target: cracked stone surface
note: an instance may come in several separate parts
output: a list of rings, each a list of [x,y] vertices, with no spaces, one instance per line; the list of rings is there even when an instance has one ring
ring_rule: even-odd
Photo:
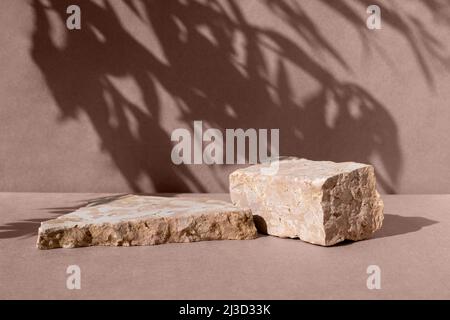
[[[368,238],[381,227],[383,219],[383,203],[376,189],[376,181],[374,169],[371,165],[351,162],[338,163],[327,161],[313,161],[305,159],[292,158],[278,161],[278,170],[274,175],[264,174],[261,169],[268,166],[264,164],[256,165],[237,170],[230,175],[230,195],[233,203],[242,208],[250,208],[253,214],[256,226],[260,232],[281,237],[299,238],[304,241],[325,246],[330,246],[345,240],[360,240]]]
[[[99,245],[104,246],[123,246],[154,245],[175,242],[190,242],[206,240],[235,240],[256,238],[257,234],[252,217],[251,211],[247,209],[240,209],[225,201],[187,198],[127,195],[90,204],[73,212],[45,222],[41,223],[38,234],[37,246],[39,249],[68,248]]]

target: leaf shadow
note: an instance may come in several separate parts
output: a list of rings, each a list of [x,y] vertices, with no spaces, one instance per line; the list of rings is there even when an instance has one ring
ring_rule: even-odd
[[[114,1],[70,0],[31,0],[35,21],[30,54],[42,73],[60,112],[60,121],[78,121],[82,115],[88,118],[100,141],[100,150],[109,156],[133,192],[147,192],[150,188],[156,192],[204,192],[210,190],[208,181],[197,174],[197,167],[172,164],[170,156],[173,145],[170,130],[164,125],[167,96],[175,103],[177,121],[188,126],[195,120],[202,120],[207,126],[220,129],[231,128],[280,128],[281,155],[300,156],[317,160],[352,161],[371,163],[374,158],[380,159],[378,177],[383,191],[395,194],[403,166],[403,158],[397,125],[387,107],[376,96],[357,83],[341,80],[319,56],[329,56],[351,75],[350,62],[326,37],[324,32],[300,1],[279,1],[267,0],[259,2],[275,18],[293,31],[304,42],[295,41],[273,27],[262,27],[249,21],[242,1],[159,1],[127,0],[124,7],[144,25],[140,28],[152,34],[152,38],[139,39],[125,26],[127,22],[121,15],[126,10]],[[432,61],[448,66],[449,62],[439,40],[420,22],[377,1],[371,1],[382,6],[386,22],[407,41],[426,82],[433,84]],[[369,41],[364,19],[366,1],[320,1],[337,16],[342,17],[357,29],[362,42],[368,51],[386,52],[378,41]],[[64,45],[59,44],[52,35],[58,25],[64,25],[68,4],[80,4],[83,14],[83,30],[74,32],[60,30],[64,35]],[[318,85],[316,91],[299,100],[295,95],[298,88],[292,80],[292,73],[303,74]],[[438,0],[421,2],[425,9],[441,18],[448,17],[444,10],[449,6]],[[206,169],[224,192],[228,186],[221,179],[228,167],[211,166]],[[135,98],[125,94],[117,79],[131,81],[136,87]],[[329,122],[330,109],[336,110],[334,120]],[[266,61],[269,53],[276,62]],[[143,179],[151,185],[144,186]]]

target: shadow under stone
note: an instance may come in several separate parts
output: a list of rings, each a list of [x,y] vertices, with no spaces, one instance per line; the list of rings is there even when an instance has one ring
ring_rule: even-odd
[[[420,230],[425,227],[438,223],[438,221],[433,220],[419,216],[415,217],[407,217],[398,215],[390,214],[385,214],[382,228],[373,235],[372,239],[382,238],[399,235],[415,232]]]

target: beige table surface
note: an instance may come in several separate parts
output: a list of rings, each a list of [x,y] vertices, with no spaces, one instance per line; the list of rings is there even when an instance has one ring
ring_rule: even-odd
[[[251,299],[450,299],[450,195],[385,195],[385,224],[373,239],[326,248],[305,243],[299,240],[262,236],[254,240],[240,241],[215,241],[142,247],[97,247],[70,249],[37,250],[35,246],[37,229],[41,221],[69,212],[86,201],[101,197],[107,194],[15,193],[0,193],[0,299]],[[75,264],[81,268],[81,290],[70,290],[66,289],[67,267]],[[381,270],[381,290],[369,290],[366,285],[367,275],[366,270],[369,265],[378,265]],[[226,194],[197,195],[228,200]]]

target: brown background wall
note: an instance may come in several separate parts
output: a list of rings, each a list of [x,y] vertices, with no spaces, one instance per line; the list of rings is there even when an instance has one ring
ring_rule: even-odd
[[[329,1],[325,0],[278,1],[121,1],[1,0],[0,8],[0,191],[120,192],[133,191],[149,192],[224,191],[228,188],[227,175],[239,166],[173,165],[170,159],[172,130],[181,127],[192,128],[193,120],[202,120],[207,126],[215,128],[280,128],[280,153],[315,159],[346,160],[369,162],[375,165],[382,191],[393,193],[450,193],[450,3],[445,0],[378,1],[374,0]],[[82,31],[69,31],[64,27],[68,4],[80,4],[82,11]],[[366,9],[372,3],[382,7],[382,30],[372,31],[365,27]]]

